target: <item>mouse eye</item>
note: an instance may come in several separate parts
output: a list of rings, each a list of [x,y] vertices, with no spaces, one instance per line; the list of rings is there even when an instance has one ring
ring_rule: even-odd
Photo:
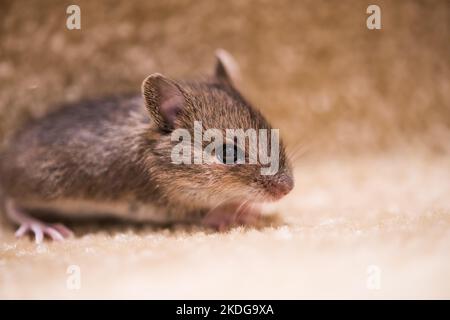
[[[238,160],[238,154],[240,150],[236,145],[237,144],[223,144],[222,149],[222,154],[218,153],[216,155],[219,161],[225,164],[236,164]]]

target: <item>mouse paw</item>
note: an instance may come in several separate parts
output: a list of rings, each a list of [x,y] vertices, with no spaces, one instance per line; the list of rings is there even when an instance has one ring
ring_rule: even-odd
[[[215,229],[219,231],[225,231],[234,227],[241,226],[257,227],[259,223],[260,217],[260,212],[251,206],[243,205],[226,205],[210,210],[203,220],[203,224],[211,228]]]
[[[15,234],[16,237],[22,237],[29,233],[34,234],[36,244],[42,243],[45,235],[46,235],[55,241],[61,241],[69,237],[73,236],[73,232],[62,224],[54,224],[50,225],[34,220],[22,223],[18,229]]]
[[[19,227],[15,234],[16,237],[22,237],[29,233],[34,234],[36,244],[41,244],[45,236],[49,236],[52,240],[59,241],[63,240],[66,238],[73,236],[73,232],[62,224],[48,224],[40,221],[30,216],[20,209],[14,205],[13,201],[9,200],[6,204],[6,210],[8,215],[11,220],[19,225]]]

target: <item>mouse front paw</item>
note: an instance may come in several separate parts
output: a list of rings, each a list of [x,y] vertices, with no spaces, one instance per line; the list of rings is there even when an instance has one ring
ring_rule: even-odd
[[[203,224],[208,227],[220,231],[225,231],[234,227],[241,226],[254,227],[258,227],[261,215],[259,210],[258,210],[253,206],[249,204],[228,204],[213,209],[209,211],[203,219]]]

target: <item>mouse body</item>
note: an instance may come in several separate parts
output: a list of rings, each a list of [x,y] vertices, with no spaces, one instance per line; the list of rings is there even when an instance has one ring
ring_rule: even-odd
[[[90,100],[66,105],[40,119],[35,120],[17,133],[0,155],[0,185],[4,199],[5,211],[12,221],[19,225],[16,236],[34,233],[37,242],[41,242],[46,235],[57,241],[71,235],[71,231],[61,224],[48,224],[29,214],[31,212],[50,212],[71,217],[90,216],[113,216],[130,220],[164,222],[207,221],[212,225],[219,228],[232,217],[251,215],[254,210],[252,203],[277,200],[289,192],[294,186],[292,171],[281,141],[279,151],[279,171],[271,176],[260,175],[261,164],[222,163],[219,158],[207,164],[181,164],[173,162],[174,131],[181,128],[194,134],[194,121],[200,122],[204,129],[214,128],[222,132],[228,128],[241,129],[272,129],[265,117],[245,99],[237,89],[238,77],[237,64],[230,54],[223,50],[219,50],[213,76],[191,81],[176,81],[159,74],[152,74],[143,81],[141,94]],[[224,143],[224,150],[231,142]],[[213,216],[223,217],[217,220]]]

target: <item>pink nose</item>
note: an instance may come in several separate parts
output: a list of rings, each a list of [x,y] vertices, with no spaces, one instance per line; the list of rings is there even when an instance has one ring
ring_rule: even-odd
[[[294,186],[294,182],[293,178],[289,174],[283,173],[275,176],[269,177],[268,178],[265,183],[265,186],[268,192],[273,196],[278,199],[286,195],[292,190]]]
[[[277,193],[281,196],[287,195],[293,188],[294,187],[294,183],[293,178],[289,175],[285,174],[281,174],[278,178],[276,184]]]

